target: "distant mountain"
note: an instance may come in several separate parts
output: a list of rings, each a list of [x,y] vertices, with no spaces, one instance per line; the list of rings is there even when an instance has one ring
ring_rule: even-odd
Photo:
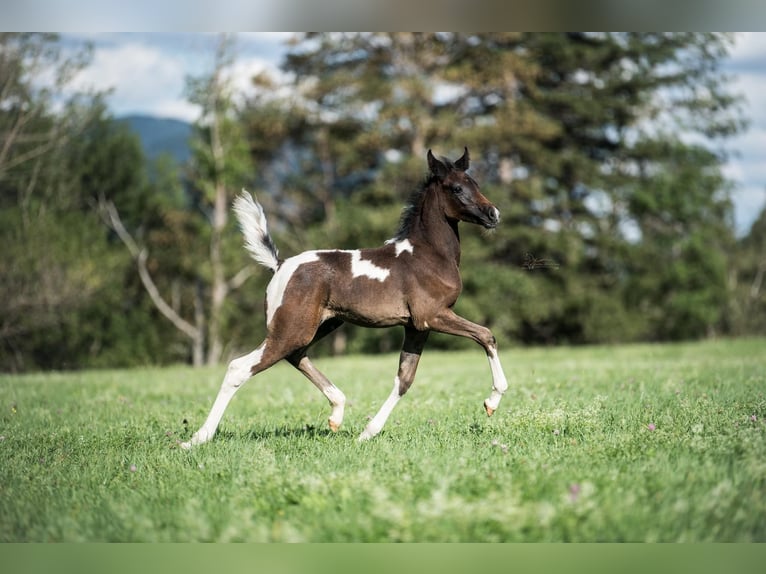
[[[130,129],[137,134],[140,140],[145,154],[148,160],[153,160],[163,153],[167,153],[180,164],[186,163],[189,159],[191,154],[189,140],[192,130],[192,125],[180,120],[140,115],[127,115],[116,120],[127,124]]]

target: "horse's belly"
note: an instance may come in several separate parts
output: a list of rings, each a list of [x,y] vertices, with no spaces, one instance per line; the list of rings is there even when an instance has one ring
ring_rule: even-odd
[[[358,288],[354,289],[353,281],[349,284],[340,289],[333,289],[333,291],[343,291],[337,297],[333,297],[329,306],[335,316],[357,325],[368,327],[388,327],[398,325],[407,324],[410,319],[409,310],[400,293],[392,293],[383,288],[368,290]]]

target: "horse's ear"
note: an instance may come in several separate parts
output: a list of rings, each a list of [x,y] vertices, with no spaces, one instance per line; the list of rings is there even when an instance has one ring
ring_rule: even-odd
[[[431,173],[440,178],[445,178],[448,172],[448,168],[439,160],[434,157],[431,150],[429,148],[428,152],[427,157],[429,169]]]
[[[455,167],[460,171],[467,171],[469,167],[470,156],[467,147],[465,147],[463,156],[454,163]]]

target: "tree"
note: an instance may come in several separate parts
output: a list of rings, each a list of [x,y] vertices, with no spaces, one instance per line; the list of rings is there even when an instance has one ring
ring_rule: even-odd
[[[76,74],[88,64],[91,54],[89,46],[72,55],[64,53],[55,34],[11,33],[0,33],[0,132],[2,139],[0,146],[0,183],[13,176],[24,177],[41,169],[39,161],[46,154],[70,140],[83,130],[101,109],[96,105],[98,94],[71,90],[71,83]],[[53,114],[53,106],[60,106],[63,111]],[[27,171],[18,169],[27,166]],[[47,82],[41,78],[50,78]]]
[[[202,108],[202,116],[196,127],[197,135],[192,141],[193,152],[192,165],[194,187],[199,193],[200,206],[204,211],[210,223],[209,264],[209,299],[207,329],[207,364],[215,364],[220,361],[223,352],[222,331],[223,305],[230,291],[239,287],[251,274],[252,266],[243,267],[235,276],[228,277],[223,244],[231,201],[244,183],[252,180],[252,166],[247,145],[233,98],[231,78],[226,76],[227,69],[234,63],[233,44],[228,36],[221,36],[217,47],[213,71],[209,76],[188,80],[189,100]]]
[[[88,63],[89,53],[87,47],[73,54],[64,53],[55,35],[2,33],[0,37],[0,227],[0,240],[4,246],[3,271],[0,282],[0,358],[4,369],[71,364],[72,347],[56,343],[76,322],[97,297],[107,278],[93,262],[106,258],[108,249],[76,185],[77,175],[68,160],[80,137],[104,113],[97,94],[74,91],[71,86],[74,75]]]
[[[480,148],[479,178],[504,215],[504,223],[486,247],[468,237],[464,242],[467,285],[459,305],[472,305],[491,325],[500,315],[479,299],[481,291],[495,290],[511,311],[503,315],[503,332],[529,342],[578,342],[615,340],[620,338],[689,337],[714,328],[721,318],[703,310],[726,295],[719,262],[727,244],[730,219],[727,184],[721,176],[722,153],[681,139],[678,134],[722,139],[743,128],[736,97],[730,94],[718,66],[732,39],[720,34],[621,34],[593,33],[551,34],[373,34],[306,35],[299,38],[284,67],[295,75],[314,111],[316,140],[329,150],[312,156],[329,158],[330,188],[338,212],[346,201],[352,206],[375,210],[376,216],[333,225],[332,236],[343,240],[343,227],[368,239],[376,235],[406,192],[396,193],[404,180],[415,181],[423,163],[417,153],[428,146],[448,151],[467,145]],[[683,249],[673,264],[700,272],[709,281],[677,281],[678,296],[668,297],[635,277],[640,271],[630,258],[664,249],[659,236],[641,233],[655,217],[669,218],[668,227],[680,233],[694,232],[697,242],[717,237],[704,267],[695,249]],[[671,210],[635,198],[666,194],[686,195],[684,210]],[[487,264],[495,267],[490,277],[480,271]],[[684,160],[693,162],[687,170],[677,170]],[[352,189],[344,189],[343,181],[354,181]],[[546,261],[549,265],[529,265],[528,261]],[[670,316],[678,329],[666,328]]]
[[[252,266],[247,266],[234,273],[228,271],[235,264],[226,258],[226,253],[235,253],[228,213],[234,194],[252,178],[249,151],[238,122],[228,70],[233,63],[232,42],[223,35],[218,43],[212,73],[199,78],[190,78],[188,82],[189,100],[201,107],[202,113],[191,142],[193,153],[191,162],[188,198],[179,198],[179,194],[160,192],[159,196],[176,197],[175,201],[154,204],[142,212],[143,221],[134,221],[132,231],[122,215],[124,203],[132,199],[123,194],[121,201],[103,194],[100,199],[100,209],[105,219],[127,247],[135,261],[140,279],[156,308],[180,332],[191,341],[191,362],[196,366],[219,363],[223,352],[224,304],[231,291],[240,287],[252,275]],[[176,276],[172,283],[180,292],[176,305],[164,295],[155,276],[162,275]],[[151,217],[159,217],[163,223],[153,236],[145,228]],[[156,254],[149,250],[152,239],[165,247]],[[136,236],[136,230],[145,235],[143,242]]]
[[[739,240],[730,260],[729,279],[730,293],[728,325],[734,334],[766,334],[766,208],[764,208],[754,222],[746,236]]]
[[[645,304],[651,304],[654,317],[669,316],[670,300],[650,291],[639,297],[633,289],[626,291],[637,270],[629,268],[636,241],[644,247],[656,239],[653,234],[639,235],[649,211],[635,212],[634,195],[655,196],[670,184],[687,205],[697,206],[682,213],[665,211],[663,217],[675,218],[679,233],[691,226],[722,238],[710,255],[718,258],[725,243],[720,233],[729,225],[727,184],[720,175],[721,155],[678,139],[678,134],[725,137],[742,128],[736,98],[727,92],[727,83],[717,67],[731,39],[717,34],[572,34],[546,34],[458,36],[451,46],[469,87],[455,103],[468,111],[475,133],[485,141],[493,161],[495,182],[512,191],[504,225],[493,259],[523,267],[528,254],[557,262],[558,270],[528,277],[538,286],[523,292],[544,294],[545,310],[535,301],[520,299],[513,312],[523,318],[518,333],[523,339],[542,341],[589,341],[633,337],[648,338],[670,333],[658,324],[647,325]],[[697,301],[697,284],[678,285],[687,301]],[[705,290],[715,289],[719,300],[726,287],[719,272]],[[679,173],[676,158],[694,159],[694,167]],[[688,337],[700,331],[688,324],[671,337]],[[709,299],[702,296],[695,305],[700,313]],[[689,255],[688,267],[696,266],[691,252],[683,252],[682,259]],[[701,183],[700,190],[684,186]]]

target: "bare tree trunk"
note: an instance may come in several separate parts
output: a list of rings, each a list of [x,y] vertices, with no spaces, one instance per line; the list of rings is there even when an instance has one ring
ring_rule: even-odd
[[[759,296],[764,276],[766,272],[766,257],[759,264],[753,281],[751,285],[749,294],[751,300],[755,300]]]
[[[226,188],[224,183],[225,153],[221,135],[221,114],[218,100],[221,96],[221,62],[225,39],[222,39],[222,44],[219,48],[218,61],[212,78],[209,107],[211,111],[210,145],[213,162],[214,191],[210,253],[212,276],[211,294],[208,329],[208,345],[207,364],[211,365],[219,363],[223,350],[221,338],[221,313],[228,291],[228,286],[225,278],[222,257],[222,238],[228,217]]]
[[[163,298],[152,278],[147,266],[148,252],[144,249],[140,248],[123,224],[118,211],[114,204],[101,196],[99,200],[99,210],[106,224],[115,231],[135,260],[141,281],[156,308],[180,331],[190,339],[192,343],[193,364],[200,367],[203,363],[204,333],[201,327],[204,323],[204,309],[198,305],[195,297],[195,319],[196,327],[184,319]]]
[[[192,362],[194,367],[201,367],[204,363],[205,340],[204,342],[205,324],[204,302],[203,293],[203,287],[200,281],[196,282],[194,294],[194,313],[196,329],[198,336],[193,340],[192,353]]]
[[[210,257],[212,272],[211,296],[208,329],[208,347],[207,364],[217,364],[220,360],[223,349],[221,338],[221,320],[222,309],[229,289],[225,277],[222,256],[222,238],[227,219],[227,197],[225,189],[221,182],[217,182],[213,218],[213,227],[211,236]]]

